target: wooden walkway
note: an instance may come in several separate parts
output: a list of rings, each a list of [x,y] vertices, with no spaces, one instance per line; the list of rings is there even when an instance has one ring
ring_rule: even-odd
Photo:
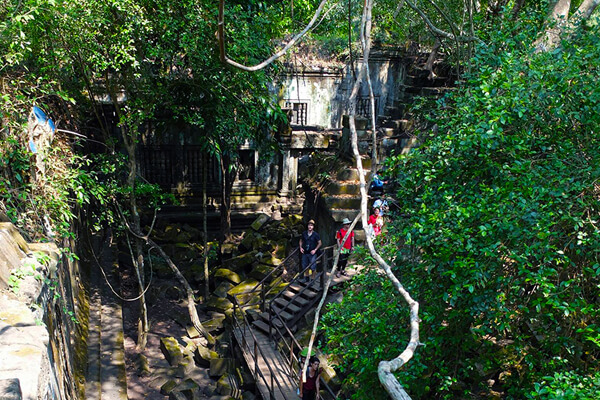
[[[238,343],[242,346],[242,352],[249,368],[255,378],[257,387],[261,393],[263,399],[267,400],[271,399],[276,400],[298,400],[297,392],[298,384],[294,379],[290,378],[290,372],[278,350],[274,349],[272,344],[267,336],[261,332],[255,329],[251,330],[247,328],[241,327],[234,330],[234,334]],[[255,358],[255,338],[260,350]],[[269,386],[274,388],[273,398],[270,397]]]
[[[257,387],[264,400],[298,400],[297,392],[299,383],[287,364],[284,358],[276,347],[276,342],[271,342],[267,334],[259,329],[253,329],[246,325],[238,325],[233,331],[237,342],[241,348],[245,360],[256,382]],[[364,267],[358,265],[347,268],[347,276],[333,277],[331,286],[335,286],[350,280]],[[325,279],[329,279],[331,273],[325,273]],[[269,388],[274,388],[272,397]],[[290,287],[298,286],[297,282]],[[316,287],[320,288],[318,282]]]

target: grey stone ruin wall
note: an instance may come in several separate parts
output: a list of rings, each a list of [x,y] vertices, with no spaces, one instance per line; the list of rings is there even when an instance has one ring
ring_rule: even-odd
[[[76,399],[83,398],[80,388],[83,383],[80,372],[85,362],[85,351],[81,352],[86,326],[84,309],[76,298],[80,289],[72,290],[72,284],[80,279],[75,276],[76,264],[62,256],[54,243],[27,243],[11,223],[3,222],[0,226],[0,246],[2,250],[0,260],[0,315],[0,399],[51,400]],[[11,272],[21,277],[17,285],[9,288],[8,282]]]
[[[291,71],[272,86],[273,92],[277,94],[282,107],[293,108],[295,103],[304,103],[306,108],[306,125],[321,127],[327,129],[338,129],[342,127],[342,116],[348,113],[348,102],[355,79],[350,64],[343,68],[334,69],[316,66],[306,67],[302,70]],[[385,114],[386,108],[393,106],[404,81],[406,68],[398,51],[374,51],[370,57],[369,68],[372,87],[375,94],[377,107],[375,112],[376,116]],[[368,104],[369,92],[367,84],[363,84],[360,89],[358,103],[358,115],[364,115],[362,112]],[[354,67],[356,74],[361,60],[356,60]]]

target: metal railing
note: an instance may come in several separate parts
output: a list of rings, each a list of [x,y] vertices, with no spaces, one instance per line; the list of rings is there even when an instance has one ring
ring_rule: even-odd
[[[252,354],[254,365],[254,369],[253,374],[256,379],[260,378],[269,391],[269,400],[275,400],[275,387],[276,385],[285,400],[290,399],[295,399],[296,396],[292,397],[287,396],[282,385],[271,365],[272,360],[266,356],[250,326],[249,322],[244,311],[238,302],[236,297],[234,296],[233,324],[235,329],[240,329],[242,334],[242,340],[240,344],[249,354]],[[259,359],[262,359],[270,372],[270,381],[259,367]],[[247,332],[251,334],[253,341],[252,349],[246,338]],[[243,324],[240,324],[237,317],[238,313],[241,315]]]
[[[291,266],[294,260],[299,258],[299,249],[297,248],[278,265],[263,263],[262,264],[274,267],[262,280],[249,290],[232,296],[234,305],[233,320],[236,327],[243,329],[245,342],[245,334],[248,329],[254,340],[254,349],[250,349],[247,343],[241,343],[253,356],[256,367],[259,356],[263,358],[271,373],[271,382],[267,382],[267,378],[258,368],[253,372],[256,379],[261,379],[269,390],[269,394],[272,400],[276,385],[283,395],[287,399],[281,387],[282,383],[275,379],[268,360],[264,357],[264,352],[258,343],[246,314],[246,310],[257,307],[263,312],[269,311],[269,340],[275,344],[275,334],[281,339],[279,352],[284,360],[288,376],[298,382],[300,378],[300,362],[295,353],[296,349],[300,351],[302,347],[296,339],[290,328],[281,314],[286,308],[274,310],[273,306],[276,299],[280,298],[290,285],[298,283],[298,278],[304,275],[311,265],[303,269],[298,268],[298,272],[291,274],[291,280],[283,287],[279,286],[290,274],[282,274],[283,270]],[[327,267],[332,257],[334,245],[323,249],[315,261],[316,265],[316,274],[312,281],[320,281],[316,292],[321,293],[324,287]],[[287,303],[292,304],[294,300],[310,289],[313,285],[305,285]],[[322,387],[335,399],[336,395],[326,383],[321,379]],[[248,302],[239,301],[242,296],[251,298],[256,300]],[[282,326],[278,326],[274,323],[277,319]],[[320,299],[317,295],[312,304]],[[241,315],[241,321],[237,320]],[[279,291],[274,293],[278,287]],[[272,277],[279,273],[275,278]]]

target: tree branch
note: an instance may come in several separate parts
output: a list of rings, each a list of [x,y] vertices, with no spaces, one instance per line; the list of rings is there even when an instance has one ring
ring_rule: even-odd
[[[410,0],[404,0],[412,9],[418,13],[421,18],[433,33],[440,36],[448,39],[457,41],[462,42],[474,42],[483,43],[483,41],[476,37],[472,36],[456,35],[442,30],[436,27],[422,10],[414,3]],[[447,22],[451,24],[451,20]]]
[[[343,245],[338,247],[337,251],[334,254],[333,264],[329,279],[325,283],[325,285],[321,299],[316,309],[314,321],[311,336],[309,341],[307,354],[312,354],[312,348],[316,335],[321,310],[325,302],[329,288],[337,270],[338,261]],[[341,244],[345,244],[361,216],[360,211],[354,219],[342,240],[341,239]],[[302,367],[301,379],[306,383],[306,374],[310,357],[307,356]]]
[[[577,10],[570,19],[569,24],[574,25],[582,21],[583,20],[588,19],[598,6],[600,6],[600,0],[584,0],[581,4]]]
[[[299,33],[294,36],[281,50],[274,54],[266,60],[260,63],[250,67],[236,62],[228,58],[226,54],[224,42],[224,0],[219,0],[219,15],[217,36],[219,44],[220,56],[222,62],[243,70],[251,72],[261,70],[282,56],[313,27],[328,0],[322,0],[319,6],[308,25]]]
[[[374,246],[371,235],[367,235],[366,239],[369,252],[392,283],[398,293],[402,296],[409,306],[410,310],[410,340],[405,350],[396,358],[390,361],[381,361],[378,368],[380,382],[391,397],[396,400],[409,400],[410,396],[406,392],[393,373],[405,364],[413,355],[419,343],[419,319],[418,315],[419,305],[404,288],[400,282],[393,273],[389,264],[379,255]],[[359,150],[355,120],[356,112],[356,100],[361,83],[367,70],[365,66],[368,62],[370,50],[370,25],[365,23],[365,29],[363,33],[363,59],[358,78],[354,85],[350,98],[350,114],[349,123],[351,134],[352,147],[359,175],[361,198],[361,214],[363,226],[367,227],[367,208],[368,198],[361,157]],[[370,18],[373,0],[366,0],[363,18],[363,24]]]

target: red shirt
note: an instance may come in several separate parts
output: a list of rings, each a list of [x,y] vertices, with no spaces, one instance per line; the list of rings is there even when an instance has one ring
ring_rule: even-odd
[[[348,238],[345,243],[344,242],[343,248],[348,249],[352,249],[352,240],[354,237],[354,231],[352,231],[348,237]],[[339,244],[343,239],[347,232],[348,231],[343,228],[342,228],[337,232],[336,237]]]

